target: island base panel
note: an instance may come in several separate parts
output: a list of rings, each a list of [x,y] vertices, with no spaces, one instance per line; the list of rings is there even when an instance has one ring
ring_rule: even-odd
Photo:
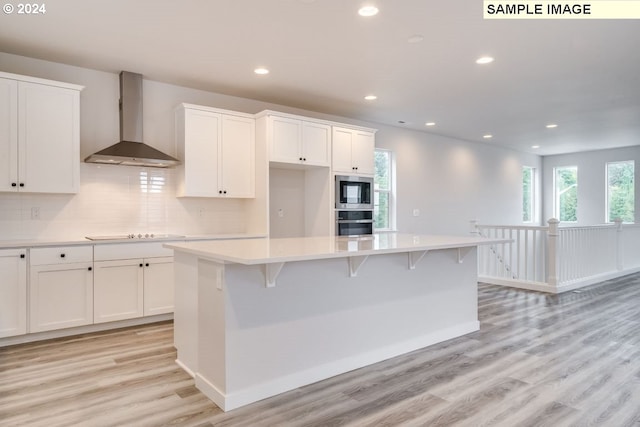
[[[414,270],[409,269],[406,252],[371,256],[360,269],[356,277],[349,277],[349,264],[345,258],[290,262],[284,265],[274,288],[265,287],[264,268],[258,265],[226,264],[200,259],[198,263],[198,329],[196,386],[225,411],[308,384],[478,330],[476,251],[474,247],[463,263],[458,263],[458,252],[454,249],[429,251]]]

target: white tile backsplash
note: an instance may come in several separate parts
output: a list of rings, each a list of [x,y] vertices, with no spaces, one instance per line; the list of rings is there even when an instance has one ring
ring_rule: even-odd
[[[175,170],[112,165],[99,165],[82,163],[80,192],[76,195],[0,193],[0,240],[75,238],[90,235],[101,235],[139,233],[163,233],[192,235],[201,234],[241,233],[246,231],[245,201],[241,199],[175,198],[176,188]],[[40,219],[32,219],[33,207],[39,208]]]

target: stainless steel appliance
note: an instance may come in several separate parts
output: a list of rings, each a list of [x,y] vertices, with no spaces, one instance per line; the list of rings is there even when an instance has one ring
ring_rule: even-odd
[[[353,176],[347,176],[335,175],[335,208],[344,210],[347,209],[373,209],[373,178],[369,177]]]
[[[85,158],[85,162],[90,163],[115,164],[137,166],[158,167],[163,168],[175,166],[181,163],[178,160],[142,142],[143,136],[143,114],[142,95],[143,79],[141,74],[122,71],[120,75],[120,142],[108,147]]]
[[[373,210],[338,210],[336,213],[336,228],[335,226],[336,235],[340,236],[369,235],[373,234]]]

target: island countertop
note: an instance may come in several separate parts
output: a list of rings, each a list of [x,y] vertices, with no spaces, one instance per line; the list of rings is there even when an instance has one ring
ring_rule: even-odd
[[[485,238],[474,236],[420,235],[396,233],[381,233],[370,236],[355,237],[333,236],[286,238],[272,238],[245,240],[193,242],[181,243],[176,242],[164,244],[165,247],[200,257],[226,262],[248,265],[280,263],[284,262],[365,256],[380,254],[400,253],[474,247],[480,245],[507,243],[508,239]]]

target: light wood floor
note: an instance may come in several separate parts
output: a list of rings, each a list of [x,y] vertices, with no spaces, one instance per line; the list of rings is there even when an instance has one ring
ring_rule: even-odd
[[[528,426],[640,426],[640,273],[572,293],[554,296],[487,285],[478,287],[481,331],[286,393],[224,414],[195,389],[192,379],[174,364],[175,351],[172,345],[172,326],[169,322],[0,349],[0,425],[5,426],[270,426]]]

